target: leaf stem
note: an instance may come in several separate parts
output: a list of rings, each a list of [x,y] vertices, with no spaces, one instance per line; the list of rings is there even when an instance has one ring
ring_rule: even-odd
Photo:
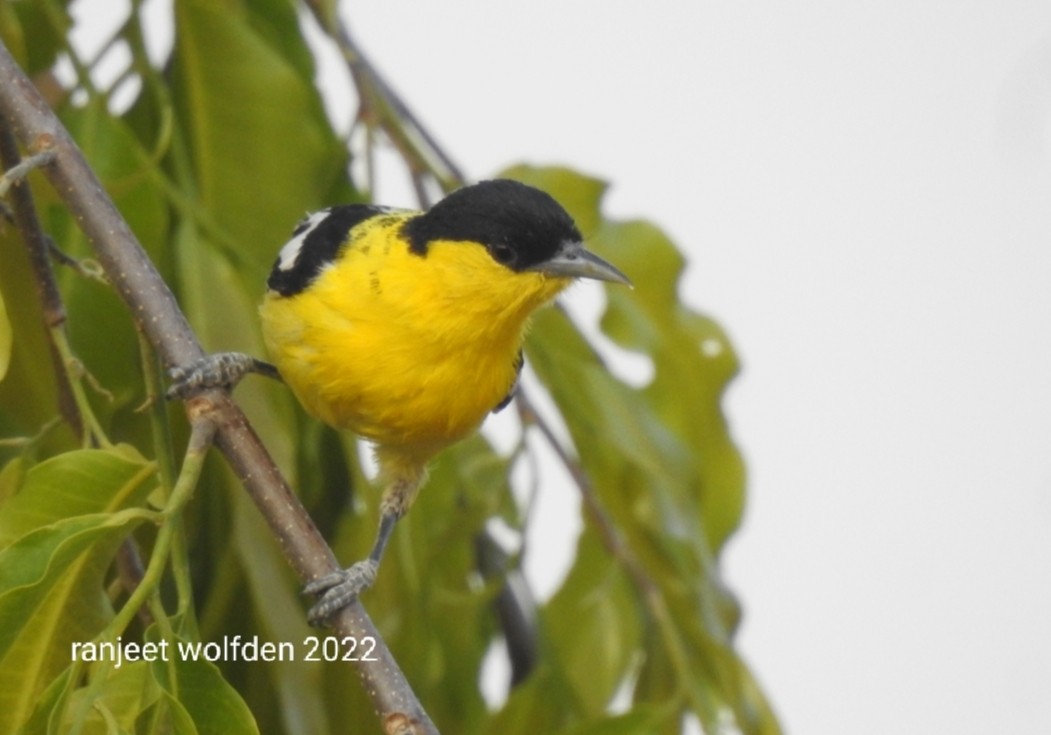
[[[84,447],[109,447],[113,446],[98,420],[87,396],[84,386],[84,380],[88,381],[100,391],[107,395],[109,394],[99,387],[80,360],[74,353],[63,324],[50,327],[49,333],[52,345],[59,358],[67,380],[72,397],[81,421],[81,428],[82,443]]]
[[[19,163],[6,169],[0,177],[0,197],[6,196],[11,186],[23,182],[26,177],[31,170],[50,164],[55,159],[54,151],[42,151],[24,159]]]
[[[163,396],[160,366],[153,349],[140,330],[138,336],[140,356],[146,389],[146,404],[148,408],[155,452],[158,461],[161,484],[167,493],[172,494],[178,479],[176,475],[173,444],[166,401]],[[191,636],[195,633],[197,628],[194,614],[192,584],[190,576],[189,554],[181,515],[171,519],[175,526],[172,537],[171,565],[178,603],[177,612],[181,624],[180,633]]]
[[[140,583],[100,636],[101,640],[112,638],[122,633],[131,621],[138,609],[144,605],[155,592],[165,569],[181,511],[192,495],[202,470],[207,451],[217,428],[210,422],[202,420],[194,423],[191,428],[191,433],[181,470],[165,507],[161,512],[162,524],[155,541],[151,556]]]

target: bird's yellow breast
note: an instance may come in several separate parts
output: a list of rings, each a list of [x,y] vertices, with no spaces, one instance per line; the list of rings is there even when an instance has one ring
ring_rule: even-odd
[[[431,242],[425,255],[414,254],[399,235],[406,213],[377,216],[353,228],[346,248],[305,290],[287,297],[269,291],[260,309],[266,345],[284,379],[308,411],[332,426],[349,429],[380,445],[429,455],[471,433],[507,394],[516,379],[516,361],[529,315],[569,284],[569,279],[546,277],[536,272],[513,272],[497,263],[480,244],[442,241]]]

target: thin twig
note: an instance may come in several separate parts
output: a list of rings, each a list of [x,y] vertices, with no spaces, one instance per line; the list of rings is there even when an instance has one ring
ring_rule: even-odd
[[[335,11],[335,5],[316,0],[304,0],[320,27],[337,45],[346,63],[358,93],[359,105],[357,120],[369,130],[379,128],[398,151],[409,170],[410,179],[421,207],[427,208],[430,204],[425,178],[432,177],[442,191],[448,192],[463,185],[466,180],[459,169],[401,99],[376,71]],[[365,135],[366,145],[370,146],[375,136]]]
[[[5,120],[0,120],[0,159],[5,170],[0,180],[0,196],[6,196],[10,190],[13,218],[25,242],[41,302],[46,326],[51,328],[64,324],[66,320],[66,311],[51,268],[48,256],[48,241],[41,228],[30,188],[23,182],[29,171],[52,162],[55,157],[52,151],[40,152],[22,160],[19,153],[17,143]]]
[[[104,272],[96,261],[88,259],[78,259],[66,253],[57,246],[51,236],[45,234],[47,241],[49,254],[52,259],[61,266],[68,267],[82,277],[104,285],[110,286]]]
[[[29,259],[46,329],[49,334],[54,330],[64,328],[67,313],[50,264],[48,239],[41,228],[32,193],[24,178],[30,169],[52,161],[54,155],[49,152],[46,161],[37,154],[23,161],[8,117],[0,114],[0,164],[4,169],[4,191],[10,186],[9,197],[11,202],[13,220],[23,239]],[[77,436],[81,435],[84,427],[66,368],[53,341],[49,340],[48,345],[56,380],[59,412]]]
[[[139,326],[168,367],[189,363],[205,354],[173,296],[67,132],[8,52],[0,43],[0,115],[7,120],[14,135],[28,151],[54,150],[56,160],[44,171],[91,244],[102,267]],[[339,569],[338,562],[237,406],[224,391],[209,390],[186,402],[191,423],[206,419],[217,427],[216,444],[231,464],[278,539],[289,562],[304,582]],[[377,641],[375,661],[356,661],[357,669],[387,732],[420,735],[437,733],[379,633],[361,605],[355,602],[331,621],[336,634],[364,639],[367,635]]]
[[[41,307],[52,363],[56,376],[59,412],[81,440],[84,446],[108,446],[108,440],[90,408],[84,388],[84,382],[108,395],[95,381],[93,377],[74,356],[66,328],[67,313],[51,267],[50,255],[51,241],[42,229],[31,191],[24,179],[31,169],[49,165],[55,158],[54,151],[37,152],[22,161],[10,121],[0,113],[0,163],[6,170],[3,177],[12,202],[12,218],[24,241]]]
[[[580,463],[570,456],[549,425],[534,407],[521,386],[516,396],[516,404],[524,427],[535,426],[570,474],[581,495],[585,510],[595,523],[602,541],[611,555],[621,563],[644,598],[659,597],[659,588],[645,570],[609,514],[604,509],[590,480]]]
[[[8,191],[12,185],[22,182],[31,170],[41,167],[50,163],[54,160],[54,153],[50,151],[43,151],[26,158],[14,166],[6,167],[0,179],[0,197],[6,196]],[[17,148],[14,152],[17,157]]]

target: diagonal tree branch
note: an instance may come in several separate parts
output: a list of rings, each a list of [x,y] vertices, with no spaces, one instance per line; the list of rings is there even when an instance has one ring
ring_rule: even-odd
[[[173,296],[68,133],[5,48],[0,43],[0,119],[29,154],[52,150],[56,156],[44,172],[88,239],[106,275],[128,307],[131,314],[167,367],[188,363],[203,356],[203,350]],[[191,422],[210,422],[216,424],[216,442],[272,529],[292,567],[304,582],[338,569],[338,562],[238,407],[226,393],[212,389],[189,400],[186,407]],[[374,660],[354,663],[387,733],[423,735],[437,732],[366,612],[359,603],[352,604],[330,622],[338,635],[375,639]]]

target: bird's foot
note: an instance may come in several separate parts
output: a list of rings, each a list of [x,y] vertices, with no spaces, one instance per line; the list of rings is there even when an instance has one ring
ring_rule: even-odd
[[[247,373],[256,372],[280,379],[275,368],[269,364],[243,353],[231,352],[224,352],[208,355],[186,366],[172,368],[168,374],[172,382],[166,394],[167,399],[185,399],[197,391],[212,388],[233,388]]]
[[[308,613],[308,620],[312,626],[318,626],[341,609],[348,605],[373,584],[377,575],[378,563],[370,558],[357,562],[348,568],[328,574],[312,581],[305,586],[303,592],[312,595],[320,595],[320,599],[312,606]]]

